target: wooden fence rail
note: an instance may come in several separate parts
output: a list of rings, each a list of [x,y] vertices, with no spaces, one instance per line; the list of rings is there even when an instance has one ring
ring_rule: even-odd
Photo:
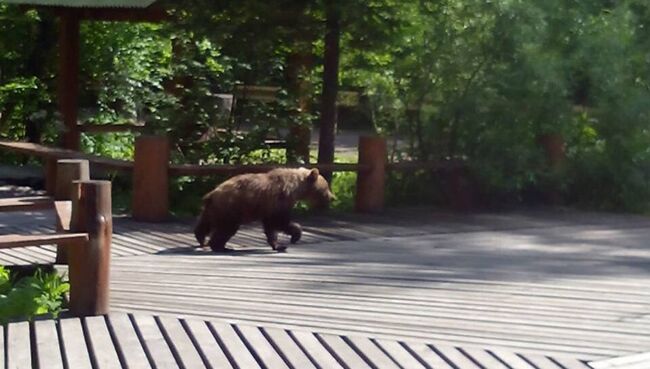
[[[170,164],[170,140],[165,136],[140,135],[136,138],[134,162],[130,161],[105,158],[74,151],[21,142],[0,141],[0,147],[15,152],[43,157],[46,164],[46,189],[53,194],[56,181],[56,160],[62,158],[73,158],[89,160],[92,164],[109,170],[124,171],[133,171],[132,211],[134,218],[144,221],[162,221],[168,218],[169,210],[169,178],[175,176],[195,176],[228,175],[257,172],[265,172],[278,167],[296,167],[300,165],[259,164],[251,165],[222,165]],[[355,198],[355,210],[361,212],[381,211],[384,205],[384,190],[386,171],[411,171],[461,168],[464,164],[460,161],[450,160],[419,162],[404,162],[388,163],[386,159],[386,142],[384,138],[373,136],[361,136],[359,140],[358,163],[308,164],[301,166],[315,168],[325,172],[357,172],[357,190]]]

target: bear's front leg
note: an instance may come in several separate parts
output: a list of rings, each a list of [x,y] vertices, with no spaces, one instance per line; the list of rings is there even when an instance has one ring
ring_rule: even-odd
[[[290,242],[293,244],[297,243],[300,239],[302,234],[302,229],[300,225],[300,224],[293,222],[289,222],[285,227],[283,230],[285,233],[291,236]]]

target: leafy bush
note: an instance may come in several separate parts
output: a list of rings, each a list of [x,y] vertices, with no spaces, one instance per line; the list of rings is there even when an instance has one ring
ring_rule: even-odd
[[[0,321],[5,322],[10,319],[21,318],[31,318],[37,315],[44,314],[51,314],[56,317],[61,311],[63,307],[64,296],[69,290],[69,284],[62,279],[56,272],[46,273],[41,270],[37,270],[33,276],[24,277],[16,281],[12,280],[10,271],[0,265]]]
[[[377,132],[402,139],[400,158],[425,160],[449,158],[465,159],[484,199],[526,201],[527,197],[553,186],[571,203],[595,208],[643,211],[650,207],[650,134],[646,124],[650,118],[650,65],[648,61],[650,6],[646,0],[600,1],[529,0],[349,1],[341,9],[340,85],[362,92],[362,113],[370,117]],[[285,1],[279,4],[253,0],[238,2],[197,0],[186,2],[164,2],[177,21],[153,25],[92,22],[82,24],[80,120],[100,124],[143,120],[151,131],[168,133],[173,141],[172,161],[187,163],[219,163],[282,162],[263,146],[262,139],[296,125],[313,126],[319,101],[327,11],[321,2]],[[0,3],[0,137],[50,142],[61,135],[54,95],[56,27],[53,14]],[[434,175],[419,173],[408,175],[391,174],[388,185],[389,202],[417,202],[417,196],[436,202],[435,189],[446,185]],[[132,157],[133,135],[126,134],[83,136],[84,150],[123,159]],[[280,86],[276,102],[260,102],[239,98],[233,114],[224,114],[222,95],[241,85]],[[567,164],[561,173],[550,168],[538,140],[544,134],[561,134],[567,142]],[[332,186],[342,195],[334,207],[351,208],[352,175],[336,175]],[[202,192],[211,180],[176,180],[173,201],[184,207],[181,192]]]

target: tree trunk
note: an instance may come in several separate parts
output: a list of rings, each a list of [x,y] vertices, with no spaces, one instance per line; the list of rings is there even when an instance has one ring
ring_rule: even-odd
[[[66,10],[66,13],[60,16],[59,33],[59,75],[57,76],[58,84],[58,97],[59,107],[65,128],[63,135],[63,147],[67,149],[78,151],[80,148],[80,133],[77,127],[78,109],[79,79],[79,53],[80,43],[79,39],[80,27],[80,20],[74,10]]]
[[[320,136],[319,139],[318,162],[326,164],[333,163],[334,159],[334,149],[337,114],[336,113],[336,104],[338,89],[339,52],[340,30],[340,12],[336,0],[327,0],[326,3],[327,12],[325,42],[323,79],[323,86],[321,104]],[[324,172],[323,175],[328,181],[331,181],[331,172]]]

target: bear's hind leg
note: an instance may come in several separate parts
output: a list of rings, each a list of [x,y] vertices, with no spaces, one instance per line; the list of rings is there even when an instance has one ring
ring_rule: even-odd
[[[225,246],[226,244],[236,233],[238,231],[239,225],[230,225],[226,226],[221,226],[214,230],[210,238],[209,245],[213,252],[219,252],[227,250]]]
[[[264,232],[266,236],[267,240],[267,243],[271,246],[274,251],[278,248],[278,233],[276,229],[276,226],[272,220],[264,220],[263,223]]]
[[[205,214],[205,211],[202,211],[196,225],[194,229],[194,235],[200,246],[205,246],[205,240],[206,236],[210,233],[210,223]]]

